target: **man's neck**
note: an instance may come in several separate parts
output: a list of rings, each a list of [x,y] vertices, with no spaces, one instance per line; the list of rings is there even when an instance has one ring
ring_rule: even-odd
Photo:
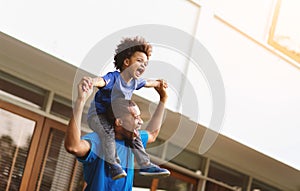
[[[124,139],[123,135],[119,133],[115,133],[115,139],[118,140],[124,140]]]
[[[122,131],[122,127],[116,126],[114,127],[115,131],[115,139],[120,140],[124,140],[124,137],[121,132]]]

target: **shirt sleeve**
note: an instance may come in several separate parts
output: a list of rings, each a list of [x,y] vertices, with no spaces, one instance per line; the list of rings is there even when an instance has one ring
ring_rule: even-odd
[[[149,136],[148,132],[145,130],[141,130],[139,131],[140,135],[144,148],[146,148]]]
[[[145,86],[146,82],[146,80],[142,78],[139,78],[137,81],[137,85],[136,90],[138,90],[143,87]]]
[[[101,78],[105,79],[104,80],[106,84],[105,86],[110,86],[111,83],[114,83],[115,79],[119,74],[119,72],[117,71],[113,71],[115,72],[109,72]]]
[[[84,157],[77,157],[78,161],[84,163],[90,163],[92,162],[99,157],[97,154],[98,153],[97,146],[98,144],[99,146],[99,140],[97,140],[97,138],[95,134],[96,133],[91,133],[93,134],[88,134],[82,137],[82,139],[86,140],[90,143],[91,147],[89,153]]]

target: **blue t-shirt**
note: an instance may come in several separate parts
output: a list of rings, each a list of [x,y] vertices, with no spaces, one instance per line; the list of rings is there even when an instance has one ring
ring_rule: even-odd
[[[133,79],[127,84],[120,75],[120,71],[113,71],[115,72],[110,72],[106,74],[106,75],[102,77],[104,80],[106,84],[104,87],[98,89],[98,90],[95,95],[94,99],[91,103],[88,113],[88,117],[92,116],[93,115],[102,114],[106,112],[106,108],[110,105],[111,101],[117,98],[124,98],[128,100],[130,100],[132,96],[134,90],[137,90],[145,86],[146,82],[146,80],[141,78],[135,79]]]
[[[116,147],[118,155],[121,161],[121,165],[127,174],[126,178],[121,178],[113,181],[108,173],[107,165],[103,159],[103,155],[99,149],[102,148],[100,139],[96,133],[89,133],[81,138],[87,140],[91,143],[91,149],[89,153],[86,158],[78,158],[79,161],[83,163],[83,168],[84,178],[87,184],[86,191],[132,191],[134,174],[134,155],[130,147],[125,145],[125,141],[116,140]],[[140,136],[143,144],[145,148],[148,141],[148,133],[144,130],[140,130]]]

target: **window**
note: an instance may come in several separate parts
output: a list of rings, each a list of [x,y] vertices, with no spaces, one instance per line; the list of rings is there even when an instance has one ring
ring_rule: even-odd
[[[254,179],[251,186],[251,191],[280,191],[280,190],[264,183],[255,179]]]
[[[162,157],[163,153],[163,152],[165,141],[164,141],[161,139],[157,138],[155,142],[152,143],[147,145],[147,153],[148,153],[157,157]]]
[[[278,50],[300,63],[300,29],[296,22],[300,15],[299,8],[300,10],[300,1],[284,0],[278,0],[275,8],[273,20],[270,32],[268,43],[276,49]]]
[[[208,175],[208,177],[218,181],[223,182],[228,185],[233,187],[237,187],[243,189],[241,190],[246,190],[248,182],[248,177],[245,175],[232,169],[226,167],[222,165],[212,161],[210,164]],[[213,184],[211,185],[207,185],[209,189],[214,187]]]
[[[21,185],[22,178],[24,174],[26,161],[28,157],[30,144],[31,144],[32,138],[36,123],[31,120],[10,112],[2,109],[0,109],[1,130],[0,135],[0,146],[1,150],[0,155],[0,190],[7,190],[16,191],[20,189]]]
[[[36,108],[43,109],[45,105],[45,99],[48,92],[45,90],[35,85],[17,78],[9,74],[0,71],[0,88],[1,86],[0,95],[2,95],[12,97],[16,100]]]
[[[71,118],[72,114],[72,104],[71,100],[69,100],[65,98],[55,94],[51,109],[51,114],[56,115],[63,118],[67,119]]]
[[[66,119],[70,119],[73,113],[72,101],[66,98],[56,94],[55,93],[54,98],[51,107],[50,113],[61,118]],[[86,127],[87,125],[87,116],[89,105],[89,103],[88,102],[85,106],[84,111],[82,117],[82,122]]]
[[[176,171],[169,169],[171,171],[171,175],[169,177],[159,178],[161,179],[144,176],[140,176],[138,173],[138,170],[135,170],[134,185],[133,191],[163,191],[183,191],[181,190],[188,191],[195,191],[197,190],[197,186],[198,180],[194,178],[185,175]]]
[[[196,171],[201,170],[199,171],[204,172],[205,167],[206,159],[195,153],[191,152],[187,150],[183,150],[182,148],[175,145],[171,143],[168,143],[168,145],[166,153],[166,160],[167,160],[173,163],[188,169],[192,171]]]

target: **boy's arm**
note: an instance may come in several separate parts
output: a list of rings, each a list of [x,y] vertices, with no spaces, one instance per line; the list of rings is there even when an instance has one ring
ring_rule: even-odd
[[[77,99],[76,99],[72,117],[69,123],[66,131],[65,140],[65,149],[70,153],[77,157],[84,157],[89,152],[90,148],[91,147],[89,142],[85,140],[81,140],[81,129],[80,127],[83,110],[88,97],[92,94],[93,89],[91,85],[88,85],[86,79],[82,79],[80,83],[78,85],[78,94]],[[83,85],[86,85],[87,91],[83,90]]]
[[[155,89],[159,94],[160,97],[160,101],[158,105],[146,128],[146,130],[148,133],[148,143],[154,142],[159,134],[162,123],[163,117],[164,116],[165,104],[168,98],[168,96],[166,91],[167,83],[162,80],[160,80],[161,86]]]
[[[100,88],[105,86],[106,84],[105,80],[101,77],[97,77],[93,78],[89,77],[83,77],[82,81],[81,82],[82,90],[84,91],[88,91],[90,86],[94,86]]]
[[[154,87],[152,88],[158,88],[159,87],[161,82],[157,80],[146,80],[146,82],[144,86],[145,87],[150,88]]]
[[[105,86],[106,84],[105,80],[101,77],[97,77],[92,79],[93,85],[94,86],[100,88]]]
[[[81,83],[80,81],[81,89],[85,92],[86,92],[90,90],[91,89],[89,88],[94,86],[100,88],[105,86],[106,84],[105,80],[101,77],[97,77],[93,78],[89,77],[83,77]]]

